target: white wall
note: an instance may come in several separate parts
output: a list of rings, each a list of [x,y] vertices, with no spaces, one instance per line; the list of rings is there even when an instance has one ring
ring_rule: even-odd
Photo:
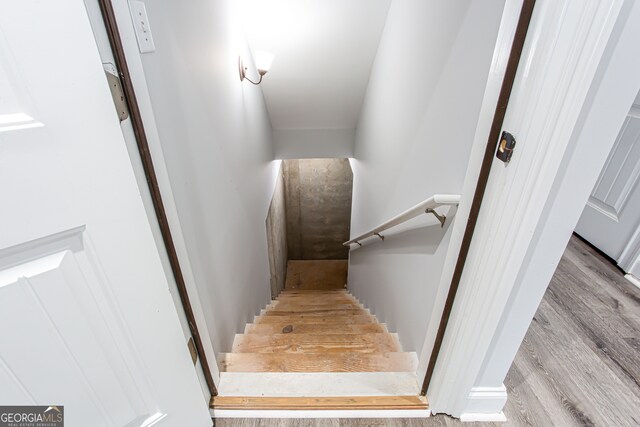
[[[273,129],[273,138],[275,158],[280,159],[299,159],[322,158],[346,158],[353,157],[353,150],[355,135],[354,129]]]
[[[395,0],[391,6],[372,71],[356,135],[354,169],[352,236],[359,234],[435,193],[455,193],[460,195],[490,67],[504,0],[443,2],[419,0]],[[452,228],[450,220],[444,230],[432,217],[424,216],[414,226],[414,230],[387,237],[384,242],[374,241],[362,248],[353,250],[350,256],[349,285],[354,294],[394,331],[398,332],[404,349],[420,353],[438,288]],[[447,216],[454,218],[453,209]]]
[[[277,162],[273,162],[270,124],[260,88],[239,81],[237,66],[238,55],[243,55],[246,62],[250,56],[246,43],[234,16],[233,1],[192,1],[187,8],[178,2],[162,1],[145,2],[156,47],[155,52],[142,55],[144,70],[186,246],[213,345],[217,351],[230,351],[233,336],[269,301],[269,273],[266,239],[265,219],[275,180]]]

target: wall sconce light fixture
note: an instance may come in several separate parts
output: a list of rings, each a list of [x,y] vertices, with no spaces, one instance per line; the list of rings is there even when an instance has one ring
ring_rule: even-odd
[[[259,85],[262,81],[263,76],[268,72],[274,59],[274,55],[268,52],[264,51],[256,51],[254,55],[255,64],[260,78],[257,82],[252,81],[246,74],[247,68],[243,63],[242,57],[239,57],[239,72],[241,81],[246,80],[255,85]]]

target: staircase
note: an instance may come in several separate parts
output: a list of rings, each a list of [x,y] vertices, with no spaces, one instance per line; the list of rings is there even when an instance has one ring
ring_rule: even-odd
[[[223,354],[219,361],[222,372],[414,372],[416,368],[414,354],[401,352],[397,338],[388,332],[384,324],[380,324],[358,301],[345,290],[286,290],[256,318],[253,323],[246,326],[245,333],[236,335],[232,353]]]
[[[391,333],[353,296],[344,289],[304,289],[304,282],[295,288],[287,288],[250,323],[246,325],[244,333],[236,335],[231,353],[222,353],[218,359],[221,373],[220,395],[213,400],[214,407],[220,409],[337,409],[363,408],[380,409],[426,409],[426,400],[418,396],[418,387],[415,376],[417,357],[415,353],[402,351],[396,335]]]

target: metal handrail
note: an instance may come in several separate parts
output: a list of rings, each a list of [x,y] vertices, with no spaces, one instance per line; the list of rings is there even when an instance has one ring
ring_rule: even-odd
[[[370,237],[376,236],[384,241],[384,236],[380,233],[416,217],[425,213],[431,213],[438,219],[443,227],[446,219],[444,215],[438,214],[434,209],[440,206],[458,205],[462,196],[458,195],[447,194],[445,195],[435,195],[421,202],[407,210],[397,215],[367,232],[356,237],[342,244],[347,247],[354,243],[362,246],[361,241]]]

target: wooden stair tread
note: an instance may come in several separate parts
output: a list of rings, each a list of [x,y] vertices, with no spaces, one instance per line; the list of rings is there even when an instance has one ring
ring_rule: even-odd
[[[377,321],[371,314],[352,315],[330,316],[331,317],[299,315],[293,314],[286,316],[270,316],[264,315],[256,316],[253,323],[257,324],[274,323],[306,324],[345,324],[343,325],[357,324],[376,323]]]
[[[399,352],[389,352],[387,353],[373,353],[369,354],[351,353],[307,353],[303,354],[293,353],[273,353],[269,354],[261,353],[224,353],[220,355],[220,367],[222,372],[414,372],[417,367],[417,361],[413,353]]]
[[[325,304],[295,304],[275,302],[276,303],[269,304],[266,308],[267,310],[288,311],[294,311],[299,312],[312,311],[335,310],[352,310],[357,309],[362,310],[364,309],[362,305],[358,303],[347,303]]]
[[[301,324],[293,325],[292,334],[351,334],[374,333],[384,333],[388,332],[384,324],[376,323],[370,323],[368,324],[353,324],[349,325],[339,324]],[[282,329],[292,324],[284,322],[283,323],[265,324],[247,324],[245,328],[245,334],[260,334],[267,335],[277,333],[282,333]]]
[[[214,409],[241,410],[249,409],[256,410],[426,410],[429,406],[426,397],[422,396],[363,396],[341,397],[246,397],[214,396],[210,402],[210,407]]]
[[[282,295],[271,301],[278,302],[307,305],[305,304],[314,304],[319,305],[323,304],[344,303],[356,303],[359,301],[348,294],[343,294],[332,296],[323,294],[319,295]]]
[[[319,289],[286,289],[279,293],[282,295],[347,295],[349,294],[346,289],[329,289],[325,290]]]
[[[400,346],[393,335],[386,333],[370,333],[357,335],[351,334],[276,334],[268,336],[253,334],[238,334],[235,338],[232,352],[237,353],[284,353],[353,352],[362,353],[385,352],[400,352]]]
[[[319,310],[313,310],[303,312],[307,316],[325,316],[348,315],[356,315],[369,314],[366,310],[362,309],[344,309],[340,310],[324,309]],[[270,309],[265,311],[264,315],[271,316],[285,316],[294,315],[300,312],[295,311],[288,311],[274,310]]]

